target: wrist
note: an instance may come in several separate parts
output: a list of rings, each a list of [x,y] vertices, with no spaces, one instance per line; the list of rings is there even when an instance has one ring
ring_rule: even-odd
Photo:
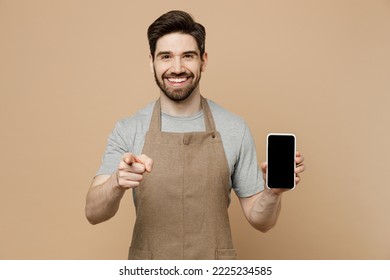
[[[280,189],[271,189],[267,187],[265,189],[265,193],[269,199],[273,199],[278,200],[276,199],[281,199],[282,195],[284,191],[283,191]]]
[[[119,183],[118,176],[119,171],[117,169],[111,176],[109,180],[108,181],[108,187],[107,189],[110,194],[111,197],[121,197],[124,195],[125,191],[125,189],[123,189]]]

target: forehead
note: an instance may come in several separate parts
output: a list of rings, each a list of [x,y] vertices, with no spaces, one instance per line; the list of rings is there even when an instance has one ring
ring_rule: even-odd
[[[166,35],[165,35],[158,39],[156,45],[156,53],[163,52],[181,53],[183,52],[190,51],[194,51],[199,52],[196,41],[194,37],[188,34],[178,33],[171,33]]]

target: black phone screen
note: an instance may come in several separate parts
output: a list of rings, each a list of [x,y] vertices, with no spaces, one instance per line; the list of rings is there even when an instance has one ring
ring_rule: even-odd
[[[268,164],[267,171],[267,186],[270,188],[286,188],[291,189],[295,187],[295,154],[296,140],[294,135],[290,134],[269,134],[267,138],[267,160]]]

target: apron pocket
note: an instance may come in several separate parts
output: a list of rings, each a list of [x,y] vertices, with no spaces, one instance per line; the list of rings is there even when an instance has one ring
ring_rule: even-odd
[[[219,260],[235,260],[236,258],[236,250],[234,249],[216,249],[216,259]]]
[[[152,255],[151,251],[146,251],[140,250],[130,247],[129,250],[128,259],[131,260],[150,260],[152,259]]]

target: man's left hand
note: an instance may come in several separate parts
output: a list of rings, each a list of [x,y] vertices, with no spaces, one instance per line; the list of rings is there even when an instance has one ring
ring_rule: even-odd
[[[304,158],[298,150],[296,153],[295,163],[296,161],[296,166],[295,171],[296,175],[295,180],[297,185],[299,183],[301,179],[300,177],[300,173],[304,172],[306,168],[305,164],[304,163]],[[264,163],[261,163],[261,167],[263,175],[263,177],[265,185],[267,185],[266,178],[267,163],[266,162],[262,162]],[[284,192],[289,190],[290,189],[274,188],[270,190],[276,194],[280,194]]]

